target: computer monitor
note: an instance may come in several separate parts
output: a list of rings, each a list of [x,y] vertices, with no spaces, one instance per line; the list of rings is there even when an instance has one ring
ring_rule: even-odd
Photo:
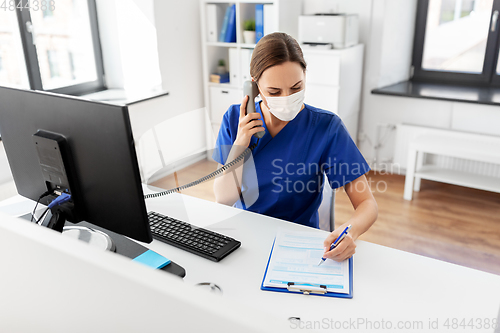
[[[74,223],[85,221],[125,236],[148,243],[152,240],[141,183],[135,148],[127,106],[115,105],[46,92],[0,87],[0,131],[14,180],[19,194],[35,201],[45,192],[55,190],[56,193],[41,199],[40,202],[47,205],[63,192],[71,193],[72,200],[63,206],[64,218]]]

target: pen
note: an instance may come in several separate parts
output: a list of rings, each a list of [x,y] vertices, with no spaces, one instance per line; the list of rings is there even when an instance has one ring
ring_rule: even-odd
[[[338,244],[339,242],[343,240],[350,230],[352,226],[353,225],[348,225],[343,231],[332,244],[329,251],[333,250]],[[318,265],[319,266],[327,259],[323,257],[322,258]]]

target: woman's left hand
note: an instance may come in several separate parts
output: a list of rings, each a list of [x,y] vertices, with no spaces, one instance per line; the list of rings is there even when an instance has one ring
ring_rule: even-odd
[[[334,260],[340,262],[351,257],[355,252],[356,245],[353,238],[349,233],[345,236],[343,240],[339,242],[337,246],[333,250],[329,251],[331,245],[348,225],[349,224],[345,224],[335,229],[324,241],[325,252],[322,257]]]

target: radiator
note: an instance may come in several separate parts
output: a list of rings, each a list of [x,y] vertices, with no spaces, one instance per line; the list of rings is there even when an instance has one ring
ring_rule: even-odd
[[[445,129],[405,124],[397,125],[393,165],[396,172],[400,169],[400,173],[404,174],[407,166],[407,158],[408,148],[410,141],[423,134],[444,134],[453,132],[453,131]],[[424,164],[430,164],[445,168],[487,176],[500,177],[500,165],[496,164],[480,162],[464,159],[437,155],[427,154],[424,160]]]

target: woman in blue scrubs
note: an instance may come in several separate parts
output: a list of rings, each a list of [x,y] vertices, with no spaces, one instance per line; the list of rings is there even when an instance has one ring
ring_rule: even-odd
[[[339,261],[349,258],[354,254],[356,245],[354,241],[376,221],[378,208],[365,176],[370,169],[339,117],[333,113],[303,103],[305,91],[306,66],[300,46],[292,37],[284,33],[273,33],[263,37],[255,47],[250,64],[250,73],[253,81],[257,83],[262,101],[255,103],[256,113],[246,114],[246,105],[249,97],[245,96],[241,105],[232,105],[223,117],[213,158],[222,165],[232,161],[249,147],[255,146],[252,152],[253,163],[240,162],[215,180],[214,189],[217,202],[316,228],[319,228],[318,209],[321,203],[323,181],[328,181],[333,189],[344,187],[355,210],[352,218],[338,227],[325,239],[325,257]],[[349,223],[353,226],[347,237],[332,251],[327,251],[331,244]],[[258,132],[266,133],[260,140],[253,135]]]

